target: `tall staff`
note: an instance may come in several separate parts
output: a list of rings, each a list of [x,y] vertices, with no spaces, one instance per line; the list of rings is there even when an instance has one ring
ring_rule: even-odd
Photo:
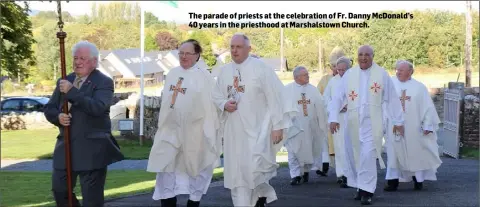
[[[73,207],[72,171],[71,166],[71,158],[70,137],[70,133],[69,126],[64,126],[64,132],[65,154],[65,163],[67,175],[67,185],[68,195],[69,207]],[[67,35],[63,30],[63,25],[61,7],[61,1],[57,0],[58,23],[59,31],[56,36],[59,40],[61,65],[61,71],[62,79],[66,80],[66,73],[65,50],[65,39]],[[63,113],[68,114],[68,101],[64,95],[64,101],[62,109]]]

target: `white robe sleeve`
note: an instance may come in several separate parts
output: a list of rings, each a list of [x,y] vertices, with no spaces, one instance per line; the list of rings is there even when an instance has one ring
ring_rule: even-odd
[[[345,91],[346,83],[347,85],[346,80],[348,80],[349,72],[348,70],[342,77],[338,86],[338,93],[333,95],[331,99],[328,103],[327,106],[328,110],[328,123],[333,123],[331,122],[339,123],[338,118],[338,116],[345,101],[347,97]]]
[[[286,94],[285,94],[284,86],[272,68],[266,66],[263,71],[264,74],[262,82],[262,85],[265,90],[264,92],[265,94],[268,108],[270,111],[271,119],[273,127],[273,130],[285,129],[291,127],[291,122],[289,121],[290,117],[288,115],[289,111],[285,110],[284,103]]]
[[[168,100],[169,100],[168,96],[170,95],[168,93],[169,89],[169,85],[173,76],[175,73],[175,71],[173,69],[167,76],[166,74],[165,83],[165,84],[162,91],[161,98],[161,105],[158,119],[157,126],[157,132],[159,131],[164,124],[164,123],[166,119],[169,107]],[[154,138],[155,139],[156,135]]]
[[[217,107],[222,113],[223,114],[225,105],[228,100],[222,92],[223,80],[222,82],[221,75],[221,71],[217,78],[217,80],[212,93],[212,96],[214,103]]]
[[[432,99],[427,89],[423,84],[419,83],[422,86],[418,89],[422,91],[422,103],[417,105],[420,106],[420,110],[418,110],[422,113],[421,117],[423,118],[422,121],[422,126],[423,130],[426,130],[434,132],[438,130],[440,121],[439,117]]]
[[[323,98],[325,109],[327,113],[328,116],[328,105],[331,100],[332,100],[331,95],[332,95],[331,92],[331,88],[333,84],[332,82],[335,82],[333,81],[335,77],[333,77],[328,83],[324,91]]]
[[[324,138],[327,138],[328,134],[327,127],[327,113],[325,103],[326,103],[321,95],[318,92],[318,96],[316,99],[316,105],[315,107],[317,115],[319,126],[320,129],[322,134],[320,135]]]
[[[398,126],[404,125],[404,118],[402,109],[401,102],[397,93],[394,85],[392,79],[391,79],[386,71],[383,71],[384,75],[383,76],[384,87],[383,94],[384,100],[382,100],[386,103],[385,107],[386,111],[388,114],[387,116],[393,125]]]

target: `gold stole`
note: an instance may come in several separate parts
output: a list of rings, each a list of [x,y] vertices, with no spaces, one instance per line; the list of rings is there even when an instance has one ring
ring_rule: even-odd
[[[383,113],[382,106],[383,90],[384,88],[382,70],[374,63],[371,68],[368,84],[368,99],[369,109],[372,126],[372,133],[375,146],[381,169],[385,169],[385,165],[381,156],[383,132],[382,121],[383,123]],[[359,98],[360,78],[360,69],[358,65],[357,67],[350,69],[351,71],[349,75],[347,85],[348,90],[346,95],[348,102],[348,132],[351,138],[356,166],[357,169],[359,169],[360,148],[359,143],[360,139],[359,132],[359,113],[361,96]]]

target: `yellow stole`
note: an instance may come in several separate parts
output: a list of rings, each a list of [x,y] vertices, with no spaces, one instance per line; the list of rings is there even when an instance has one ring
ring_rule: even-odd
[[[384,86],[383,81],[382,69],[374,63],[371,68],[370,75],[368,82],[368,100],[370,115],[372,126],[372,133],[375,146],[381,169],[385,169],[385,165],[381,156],[383,132],[382,121],[383,123],[383,118],[382,103]],[[359,132],[359,114],[361,97],[359,96],[360,80],[360,75],[361,69],[357,66],[352,68],[349,75],[347,85],[348,90],[346,95],[348,102],[348,122],[349,134],[351,138],[353,147],[354,157],[357,169],[359,168],[360,149],[359,144],[360,139]]]

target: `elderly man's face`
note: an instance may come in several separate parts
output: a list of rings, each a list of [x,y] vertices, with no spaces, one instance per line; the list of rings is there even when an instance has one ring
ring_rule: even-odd
[[[309,83],[309,75],[307,70],[305,69],[301,69],[298,73],[296,77],[294,78],[296,83],[298,83],[300,85],[304,85],[308,83]]]
[[[373,51],[370,47],[366,46],[363,46],[359,48],[358,53],[358,62],[361,69],[367,69],[371,67],[373,62]]]
[[[330,68],[332,71],[332,75],[334,76],[338,74],[337,70],[336,69],[336,65],[334,64],[330,64]]]
[[[413,70],[410,69],[408,64],[400,64],[396,69],[396,75],[399,81],[404,82],[410,80],[411,77],[413,73]]]
[[[232,37],[230,47],[231,45],[231,56],[233,61],[238,64],[242,63],[243,61],[247,59],[250,52],[251,48],[250,46],[246,45],[246,41],[243,36],[237,35],[236,35]]]
[[[345,63],[339,63],[336,68],[337,73],[341,76],[339,77],[343,77],[344,74],[348,68],[347,69],[347,64]]]
[[[196,62],[199,54],[195,53],[194,46],[192,43],[188,42],[186,43],[185,43],[180,46],[178,54],[180,59],[180,64],[182,68],[187,69],[191,68]]]
[[[90,48],[84,47],[83,48],[79,48],[75,53],[73,58],[74,60],[73,62],[74,66],[74,71],[78,76],[82,77],[86,76],[92,72],[96,67],[97,63],[97,57],[91,57],[91,53],[89,49]]]

